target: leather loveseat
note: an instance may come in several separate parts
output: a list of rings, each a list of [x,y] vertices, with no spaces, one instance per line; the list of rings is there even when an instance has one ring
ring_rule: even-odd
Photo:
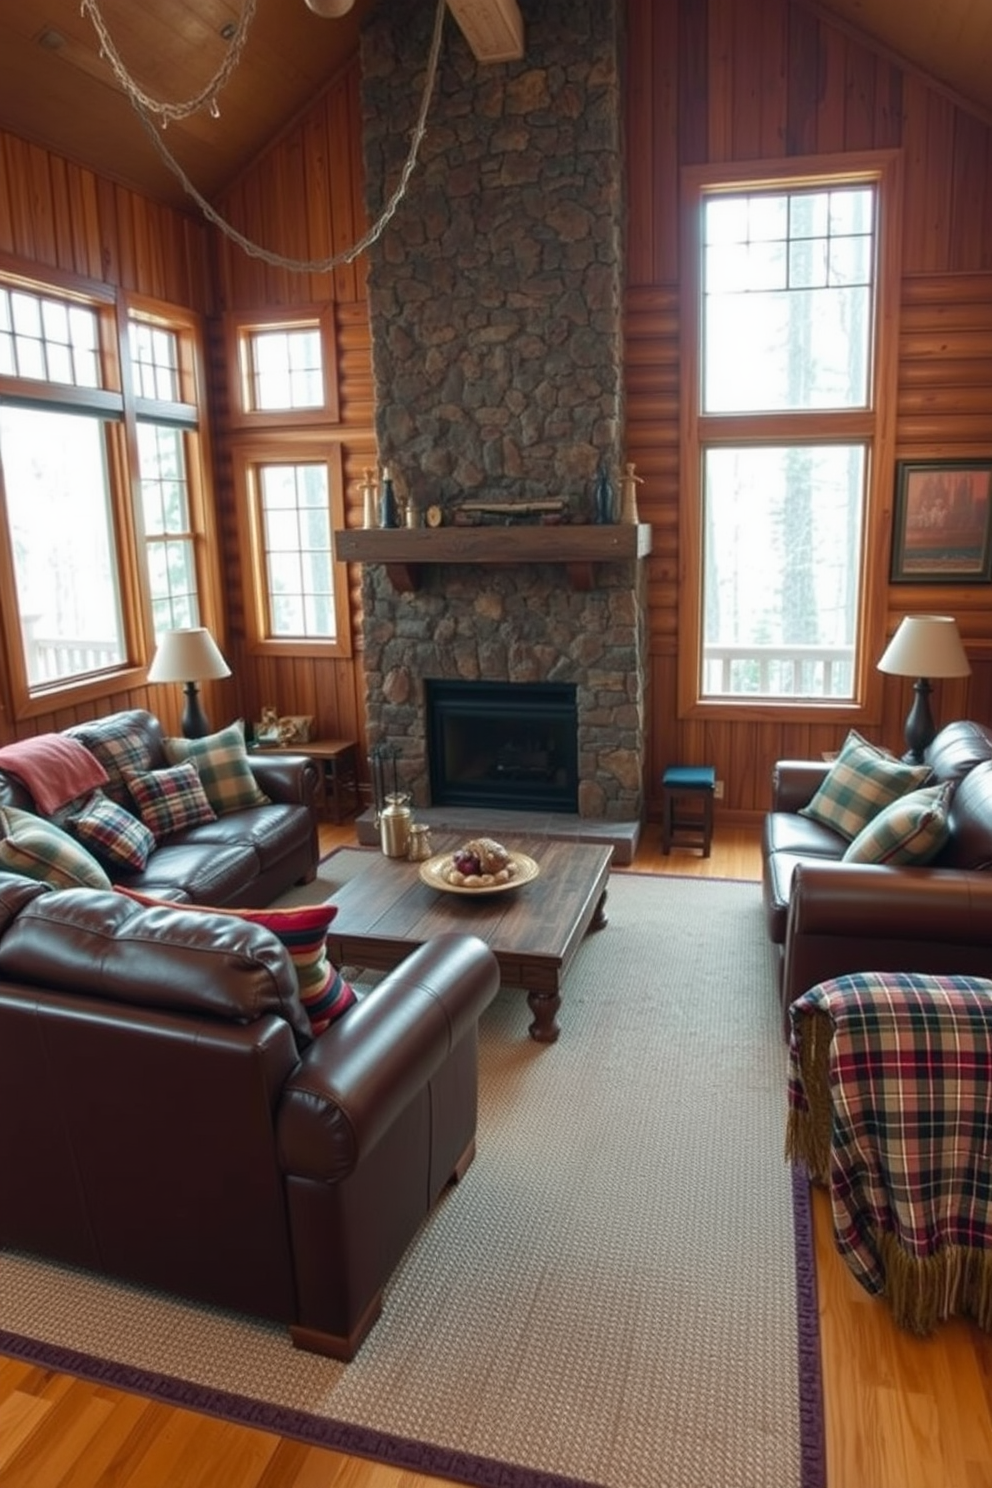
[[[260,789],[263,802],[219,810],[213,818],[160,836],[142,869],[119,865],[101,854],[98,865],[112,882],[161,898],[219,906],[264,907],[295,883],[313,881],[319,859],[317,822],[318,766],[303,756],[258,754],[245,752],[240,732],[230,728],[211,738],[226,739],[230,757],[230,735],[241,741],[242,761],[226,759],[220,787],[229,789],[235,766]],[[146,774],[165,771],[173,763],[166,754],[166,740],[159,720],[147,711],[135,708],[63,730],[63,737],[79,742],[109,771],[104,793],[133,811],[137,811],[115,762],[122,758],[136,762]],[[43,816],[22,777],[0,767],[0,806]],[[16,871],[33,872],[16,861],[5,863]],[[67,819],[67,830],[73,831],[73,820]],[[54,881],[64,887],[67,881],[57,877]]]
[[[113,891],[57,890],[17,875],[0,876],[0,1244],[220,1307],[286,1323],[297,1346],[349,1360],[380,1313],[384,1284],[445,1185],[463,1174],[474,1152],[477,1099],[477,1023],[498,987],[498,964],[478,937],[445,934],[422,946],[317,1037],[312,1037],[287,950],[268,930],[235,916],[169,906],[148,909]]]
[[[763,897],[768,934],[779,950],[780,994],[785,1035],[789,1034],[788,1006],[816,983],[841,975],[870,971],[992,976],[992,746],[992,729],[971,721],[957,721],[940,730],[925,755],[929,783],[947,783],[951,788],[946,841],[926,866],[896,866],[841,862],[849,840],[798,811],[810,802],[830,767],[823,761],[782,760],[775,765],[772,778],[772,806],[763,824]]]

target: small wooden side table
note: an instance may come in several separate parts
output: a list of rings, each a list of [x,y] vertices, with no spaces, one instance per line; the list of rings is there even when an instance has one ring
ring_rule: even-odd
[[[254,751],[260,754],[296,754],[308,757],[321,764],[319,808],[323,816],[331,815],[335,823],[341,823],[345,814],[344,787],[350,791],[353,802],[352,815],[360,810],[360,797],[357,766],[357,741],[345,739],[319,739],[311,742],[271,746],[256,746]]]

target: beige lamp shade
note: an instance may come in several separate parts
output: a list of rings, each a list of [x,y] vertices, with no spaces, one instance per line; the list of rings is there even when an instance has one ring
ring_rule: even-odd
[[[306,5],[316,14],[325,18],[337,18],[342,17],[352,9],[354,0],[305,0]]]
[[[932,678],[943,678],[969,675],[971,670],[953,616],[908,616],[903,619],[878,664],[879,670],[895,675]]]
[[[230,669],[209,631],[203,627],[166,631],[162,636],[148,673],[148,682],[182,682],[220,679],[231,675]]]

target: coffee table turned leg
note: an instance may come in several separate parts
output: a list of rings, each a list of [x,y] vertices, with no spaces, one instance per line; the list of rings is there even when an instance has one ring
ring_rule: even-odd
[[[530,1036],[536,1041],[543,1043],[553,1043],[559,1038],[560,1028],[556,1021],[556,1015],[561,1005],[561,997],[557,991],[547,992],[527,991],[528,1004],[534,1017],[529,1027]]]
[[[528,991],[527,995],[529,1006],[535,1018],[529,1027],[529,1032],[533,1040],[544,1043],[554,1043],[558,1038],[561,1030],[555,1018],[562,1001],[559,990],[550,992],[540,991]],[[604,888],[589,925],[587,934],[606,928],[608,920],[605,910],[607,892]]]

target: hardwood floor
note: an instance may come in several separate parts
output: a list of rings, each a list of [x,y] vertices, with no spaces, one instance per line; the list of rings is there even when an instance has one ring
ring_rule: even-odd
[[[942,1326],[931,1339],[919,1340],[894,1328],[884,1303],[864,1295],[833,1249],[827,1196],[817,1193],[814,1207],[825,1392],[829,1488],[992,1488],[992,1339],[960,1320]],[[236,1426],[0,1357],[0,1485],[4,1488],[442,1488],[439,1480],[288,1441],[258,1430]],[[630,871],[753,879],[761,877],[757,830],[721,827],[718,821],[710,860],[687,848],[662,857],[657,826],[648,828]],[[352,827],[323,827],[323,850],[354,842]]]

